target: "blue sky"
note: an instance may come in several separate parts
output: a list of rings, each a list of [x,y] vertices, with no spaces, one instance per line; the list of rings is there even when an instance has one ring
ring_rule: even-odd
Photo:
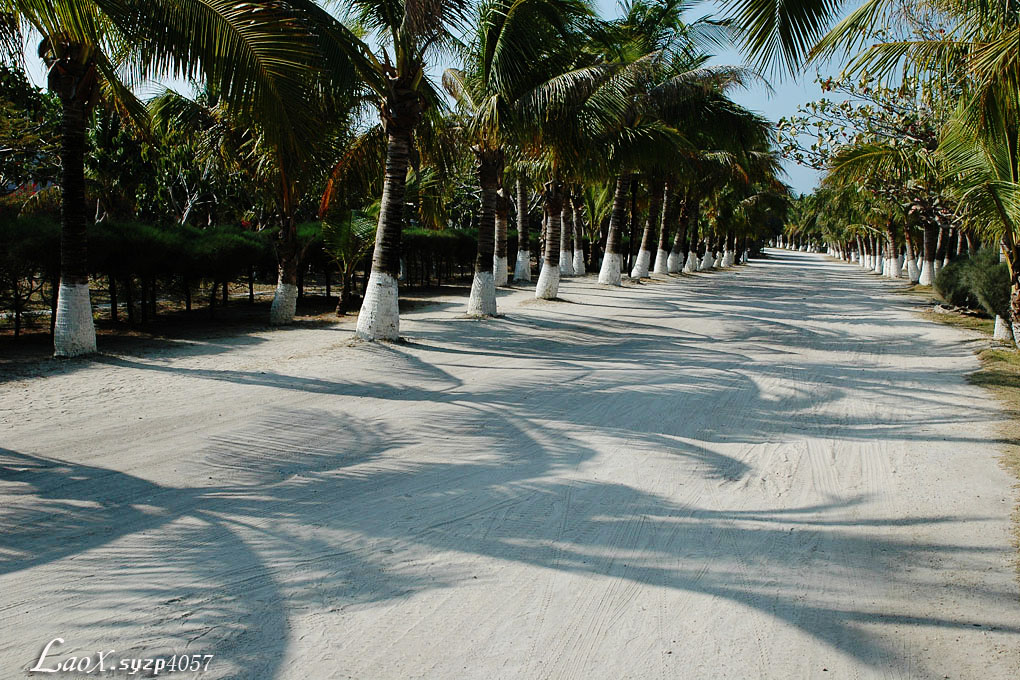
[[[799,105],[821,98],[824,94],[813,80],[816,69],[824,75],[836,75],[840,69],[838,64],[823,64],[795,78],[788,75],[770,76],[772,93],[762,86],[756,86],[734,93],[733,98],[741,104],[764,115],[772,121],[795,114]],[[819,174],[815,171],[790,162],[785,164],[786,180],[798,193],[810,192],[816,185]],[[33,45],[33,49],[28,49],[30,77],[40,87],[45,85],[44,69],[34,57],[35,50]],[[743,57],[735,48],[718,54],[713,63],[721,64],[743,64]],[[613,17],[619,14],[618,0],[595,0],[603,17]],[[721,13],[711,2],[706,2],[691,12],[691,19],[711,14],[719,17]],[[859,0],[848,0],[848,11],[858,4]],[[185,86],[176,88],[187,90]]]

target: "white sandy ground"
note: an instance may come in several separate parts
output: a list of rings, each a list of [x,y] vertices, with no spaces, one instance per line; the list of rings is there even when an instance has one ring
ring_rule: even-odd
[[[563,280],[560,301],[535,301],[530,290],[500,291],[501,320],[463,319],[464,299],[450,299],[402,317],[407,344],[348,344],[352,326],[274,331],[165,346],[86,362],[48,362],[33,376],[0,381],[0,679],[24,677],[49,639],[63,637],[55,661],[113,648],[119,658],[185,652],[216,654],[203,678],[578,678],[960,678],[1016,680],[1020,675],[1020,605],[1010,543],[1011,479],[998,465],[996,405],[963,377],[978,367],[965,333],[921,320],[911,300],[888,293],[899,285],[817,255],[773,251],[774,259],[733,270],[603,289],[591,278]]]

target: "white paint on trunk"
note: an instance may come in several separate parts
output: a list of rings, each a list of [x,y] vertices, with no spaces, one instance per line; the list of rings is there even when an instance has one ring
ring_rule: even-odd
[[[96,336],[91,304],[89,286],[85,284],[68,284],[61,282],[59,286],[54,332],[54,355],[58,357],[76,357],[97,352]]]
[[[631,278],[644,278],[648,277],[651,260],[652,255],[650,251],[641,249],[638,254],[631,272]]]
[[[907,276],[911,283],[918,283],[920,276],[920,270],[915,260],[911,258],[907,260]]]
[[[618,286],[622,283],[621,270],[623,259],[622,254],[616,253],[608,253],[604,256],[599,275],[599,284]]]
[[[667,273],[679,273],[682,268],[683,263],[681,255],[670,251],[667,261]]]
[[[876,255],[874,259],[875,260],[874,269],[874,273],[881,275],[884,269],[884,259]]]
[[[734,255],[733,251],[727,250],[723,252],[722,265],[724,267],[731,267],[734,263]]]
[[[541,272],[537,283],[535,295],[537,299],[553,299],[557,297],[560,280],[560,268],[551,266],[544,266]]]
[[[572,251],[568,251],[560,250],[559,270],[560,274],[570,276],[574,275],[573,266],[573,261]]]
[[[272,303],[270,313],[270,325],[275,326],[286,325],[292,323],[296,313],[296,308],[298,293],[297,285],[278,282]]]
[[[720,252],[716,252],[715,255],[712,266],[715,268],[721,268],[723,265],[723,254]]]
[[[531,271],[530,252],[527,250],[519,250],[515,266],[514,282],[531,282]]]
[[[885,267],[885,275],[889,278],[896,279],[901,278],[902,272],[899,260],[898,258],[890,258],[886,260]]]
[[[749,251],[745,249],[742,256],[742,260],[743,264],[747,264],[749,261]]]
[[[693,273],[699,269],[699,265],[698,258],[694,250],[688,252],[683,271],[689,273]]]
[[[584,253],[583,249],[575,249],[573,263],[574,274],[577,276],[582,276],[586,274],[586,271],[584,259]]]
[[[993,335],[994,340],[1007,342],[1011,342],[1014,340],[1012,328],[1010,323],[1000,316],[996,314]]]
[[[361,338],[367,340],[395,340],[399,338],[398,281],[387,273],[372,271],[366,289],[365,297],[359,314],[356,334]]]
[[[654,263],[653,272],[657,274],[666,274],[670,273],[669,266],[669,260],[670,254],[668,250],[658,249],[656,255]]]
[[[706,270],[712,268],[714,261],[714,255],[710,252],[706,251],[699,266],[699,270]]]
[[[506,286],[508,281],[508,261],[506,257],[494,256],[494,264],[493,271],[494,285],[498,287]]]
[[[495,284],[493,272],[475,272],[468,303],[467,315],[483,317],[496,315],[497,309]]]
[[[937,277],[942,267],[942,263],[939,259],[934,262],[933,273],[933,277]]]
[[[919,275],[918,284],[926,286],[932,286],[934,279],[934,262],[926,260],[922,263]]]

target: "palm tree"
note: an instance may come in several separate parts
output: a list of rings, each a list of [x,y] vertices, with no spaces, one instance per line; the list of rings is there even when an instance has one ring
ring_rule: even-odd
[[[946,176],[960,207],[959,214],[962,224],[978,233],[993,237],[1000,242],[1010,277],[1010,325],[1015,329],[1020,320],[1020,126],[1014,113],[1020,103],[1015,89],[1012,93],[998,91],[985,102],[983,121],[976,124],[963,102],[944,132],[940,150]]]
[[[134,72],[143,76],[167,75],[191,79],[201,76],[211,81],[233,107],[266,112],[267,133],[278,142],[299,145],[309,126],[301,117],[314,50],[312,42],[296,16],[304,2],[280,2],[252,5],[211,4],[197,0],[0,0],[0,13],[12,18],[11,26],[27,26],[41,37],[39,52],[48,68],[48,86],[61,99],[61,278],[54,334],[54,355],[71,357],[97,351],[88,282],[84,165],[85,133],[89,111],[101,96],[114,99],[141,120],[142,110],[118,75],[126,58]],[[18,39],[2,43],[8,47],[21,44]],[[21,55],[6,55],[16,61]]]
[[[702,46],[706,44],[720,44],[726,36],[725,30],[714,24],[701,22],[688,26],[682,22],[681,14],[687,7],[685,2],[638,0],[626,6],[626,15],[618,21],[617,45],[610,53],[623,64],[619,75],[607,82],[604,89],[615,90],[615,100],[623,103],[612,120],[601,132],[594,146],[608,151],[608,168],[614,177],[615,188],[605,250],[598,281],[606,285],[620,285],[623,257],[619,250],[626,208],[626,193],[636,172],[651,177],[651,202],[654,213],[646,223],[637,263],[631,275],[645,276],[651,263],[652,251],[661,203],[663,178],[676,163],[678,154],[693,147],[680,128],[727,87],[744,82],[747,70],[731,67],[706,67]]]
[[[353,28],[323,11],[314,16],[314,32],[321,42],[327,65],[350,63],[374,95],[386,140],[383,187],[370,276],[357,325],[357,336],[367,340],[396,340],[399,336],[398,280],[400,267],[400,240],[406,212],[405,199],[408,172],[415,149],[414,135],[427,110],[440,108],[441,100],[426,72],[428,66],[439,53],[452,50],[456,42],[454,31],[465,15],[467,0],[353,0],[345,3],[331,2],[327,4],[344,6],[349,20],[357,25]]]
[[[536,100],[528,95],[568,68],[579,36],[581,22],[590,18],[589,8],[573,0],[489,0],[479,8],[476,31],[466,51],[463,69],[449,69],[444,73],[443,84],[468,119],[465,126],[468,139],[476,159],[481,199],[478,245],[472,290],[468,305],[468,315],[491,316],[496,314],[495,281],[493,274],[495,259],[495,235],[497,216],[507,212],[499,207],[504,193],[503,176],[506,148],[519,133],[514,122],[523,117],[534,118]],[[502,279],[505,284],[505,252]],[[505,241],[505,218],[502,223]]]

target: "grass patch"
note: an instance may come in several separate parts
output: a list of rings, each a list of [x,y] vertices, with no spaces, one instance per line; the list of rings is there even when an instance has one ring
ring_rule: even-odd
[[[947,313],[938,313],[928,310],[922,313],[925,317],[931,320],[948,325],[969,330],[976,331],[991,337],[994,329],[994,320],[974,315],[951,312]]]

